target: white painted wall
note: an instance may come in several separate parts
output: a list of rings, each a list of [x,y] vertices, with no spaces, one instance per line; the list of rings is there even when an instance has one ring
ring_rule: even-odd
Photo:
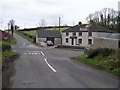
[[[54,45],[62,44],[61,43],[61,38],[54,38]]]
[[[88,39],[92,39],[92,46],[94,44],[94,37],[105,37],[111,33],[101,32],[92,32],[92,36],[88,36],[88,32],[82,32],[82,36],[79,36],[79,32],[76,32],[77,39],[73,41],[75,42],[73,43],[77,44],[73,46],[80,46],[87,47],[91,47],[91,45],[88,44]],[[73,36],[73,32],[69,32],[69,36],[66,36],[66,35],[65,31],[63,34],[62,32],[62,45],[65,45],[72,46],[71,44],[71,40],[70,37]],[[79,39],[82,39],[82,44],[79,44]],[[69,38],[67,39],[69,40],[67,44],[66,42],[66,38]]]

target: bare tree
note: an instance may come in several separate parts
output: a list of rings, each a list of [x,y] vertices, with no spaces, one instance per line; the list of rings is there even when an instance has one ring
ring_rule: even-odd
[[[41,19],[41,26],[44,27],[45,25],[45,20],[43,19]]]
[[[107,10],[109,9],[105,8],[102,10],[104,17],[104,22],[105,26],[106,24],[107,19],[106,21],[107,14]]]
[[[93,19],[93,14],[89,14],[87,18],[85,19],[89,22],[91,22]]]
[[[101,12],[97,11],[93,14],[93,20],[94,22],[99,23],[99,17]]]
[[[11,29],[10,27],[12,34],[13,35],[15,22],[12,18],[9,22]]]

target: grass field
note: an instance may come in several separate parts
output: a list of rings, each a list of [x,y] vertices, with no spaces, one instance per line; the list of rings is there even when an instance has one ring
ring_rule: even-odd
[[[23,31],[23,32],[32,36],[35,36],[36,34],[36,30],[31,30],[33,31]]]

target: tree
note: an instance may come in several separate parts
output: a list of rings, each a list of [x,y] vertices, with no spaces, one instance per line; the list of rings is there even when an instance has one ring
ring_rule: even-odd
[[[104,15],[104,23],[106,27],[106,18],[107,10],[109,9],[106,8],[105,7],[102,11]]]
[[[107,19],[107,25],[111,24],[110,23],[110,18],[111,20],[110,15],[111,14],[108,14]]]
[[[93,14],[89,14],[87,18],[86,19],[89,23],[92,19],[93,21]]]
[[[10,27],[10,23],[8,23],[8,32],[9,34]]]
[[[12,18],[9,22],[9,24],[11,28],[10,27],[12,34],[13,35],[14,30],[15,22]]]
[[[100,15],[101,21],[102,26],[103,24],[103,14]]]
[[[15,30],[19,29],[19,26],[15,25]]]

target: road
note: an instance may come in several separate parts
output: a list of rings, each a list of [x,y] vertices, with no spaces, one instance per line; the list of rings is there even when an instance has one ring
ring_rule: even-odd
[[[63,49],[54,48],[48,47],[40,47],[36,45],[34,45],[27,41],[27,40],[16,34],[14,34],[15,37],[17,41],[17,44],[13,46],[12,47],[13,50],[20,54],[20,56],[15,62],[15,67],[16,71],[14,76],[11,79],[11,83],[10,88],[117,88],[118,86],[118,81],[116,77],[108,73],[92,68],[86,65],[72,59],[69,59],[75,56],[79,55],[83,53],[83,50]]]

